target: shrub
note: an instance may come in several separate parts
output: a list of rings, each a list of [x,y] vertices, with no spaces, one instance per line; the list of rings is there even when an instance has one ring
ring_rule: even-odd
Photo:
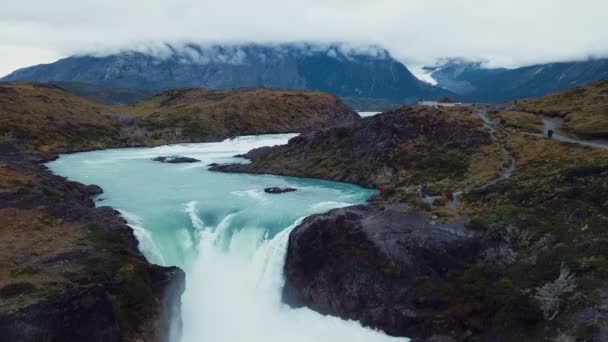
[[[574,291],[576,287],[576,282],[575,275],[571,273],[568,267],[562,264],[558,278],[555,281],[547,283],[541,287],[536,288],[536,293],[534,297],[538,302],[546,320],[552,320],[559,314],[560,308],[560,304],[563,295]]]

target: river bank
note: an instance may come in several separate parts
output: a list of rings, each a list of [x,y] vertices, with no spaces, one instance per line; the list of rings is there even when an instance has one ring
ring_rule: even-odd
[[[184,283],[184,273],[176,267],[163,267],[149,264],[137,248],[138,242],[120,214],[110,207],[96,207],[92,199],[100,191],[98,187],[79,184],[51,174],[41,163],[56,158],[53,154],[31,156],[23,153],[14,146],[0,143],[0,169],[2,173],[0,204],[3,229],[2,276],[0,285],[2,300],[0,312],[0,332],[11,341],[39,340],[50,336],[60,340],[96,339],[133,341],[143,338],[152,341],[164,341],[172,332],[173,314],[179,305]]]

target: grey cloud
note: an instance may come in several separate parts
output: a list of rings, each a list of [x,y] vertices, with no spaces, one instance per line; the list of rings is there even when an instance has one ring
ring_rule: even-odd
[[[102,52],[146,49],[157,56],[174,53],[160,42],[169,42],[173,45],[191,41],[198,44],[259,42],[264,43],[314,41],[326,46],[339,40],[350,43],[326,52],[347,56],[357,53],[384,53],[377,45],[387,48],[393,56],[409,64],[431,64],[438,58],[455,56],[476,60],[487,60],[489,66],[516,66],[535,63],[586,58],[590,56],[602,57],[608,55],[608,22],[604,19],[608,10],[608,2],[603,0],[493,0],[309,0],[305,2],[278,0],[225,0],[221,1],[199,0],[162,1],[158,0],[59,0],[51,1],[22,0],[0,2],[0,74],[5,74],[16,68],[76,53]],[[183,50],[185,62],[204,63],[210,54]]]
[[[211,62],[237,65],[249,63],[272,63],[280,57],[289,55],[308,56],[315,54],[324,54],[335,59],[351,59],[361,56],[372,56],[378,58],[385,58],[389,56],[388,52],[380,46],[374,45],[351,44],[342,42],[330,43],[303,42],[281,43],[269,43],[262,45],[254,43],[243,43],[215,44],[205,43],[199,44],[192,42],[174,42],[170,43],[154,43],[136,44],[123,48],[113,48],[79,53],[83,55],[90,55],[99,57],[116,54],[132,54],[141,53],[157,59],[159,63],[168,59],[176,59],[185,64],[206,64]]]

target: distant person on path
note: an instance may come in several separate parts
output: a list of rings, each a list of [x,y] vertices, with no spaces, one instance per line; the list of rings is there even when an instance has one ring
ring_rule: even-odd
[[[553,129],[549,129],[547,132],[547,136],[550,140],[553,137],[554,131]]]
[[[420,198],[424,198],[426,195],[428,187],[426,183],[423,183],[416,191],[416,196]]]

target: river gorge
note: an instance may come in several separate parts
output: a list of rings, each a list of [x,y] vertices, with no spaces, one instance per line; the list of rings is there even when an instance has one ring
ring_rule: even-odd
[[[268,175],[230,174],[207,171],[208,164],[242,162],[246,160],[232,157],[258,147],[285,144],[294,134],[276,135],[246,136],[214,143],[168,145],[152,148],[113,149],[64,155],[47,165],[52,171],[75,181],[102,186],[104,193],[96,198],[98,205],[109,205],[119,210],[132,228],[139,241],[139,248],[151,263],[180,266],[187,274],[186,289],[182,297],[182,311],[183,329],[174,329],[173,342],[212,341],[216,342],[253,341],[407,341],[362,327],[356,322],[320,315],[308,309],[292,309],[281,302],[281,291],[284,283],[283,272],[289,233],[304,217],[340,207],[364,203],[375,191],[343,183],[301,178],[293,178]],[[199,163],[167,164],[152,161],[154,157],[176,155],[200,159]],[[267,194],[263,189],[276,186],[294,188],[298,191],[282,194]]]

